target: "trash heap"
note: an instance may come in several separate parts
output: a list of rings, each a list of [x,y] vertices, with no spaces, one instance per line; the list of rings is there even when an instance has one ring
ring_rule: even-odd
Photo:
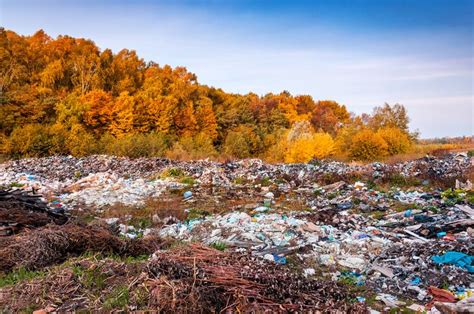
[[[303,287],[323,289],[316,279],[369,289],[386,310],[405,307],[417,311],[448,309],[452,311],[462,310],[474,302],[474,193],[472,189],[472,159],[462,152],[438,158],[430,157],[393,164],[376,163],[361,165],[315,160],[307,164],[270,164],[254,159],[221,163],[209,161],[173,161],[157,158],[132,159],[107,156],[32,158],[0,164],[0,185],[13,189],[13,194],[32,190],[43,193],[46,207],[65,211],[83,209],[101,212],[116,204],[143,208],[148,200],[168,197],[170,193],[183,197],[168,210],[171,214],[178,206],[188,215],[180,221],[176,216],[161,218],[150,212],[150,219],[159,222],[159,226],[136,229],[121,218],[109,217],[102,219],[111,229],[118,228],[121,235],[134,238],[153,233],[175,241],[194,242],[229,251],[224,254],[212,253],[201,246],[191,246],[178,253],[158,252],[149,268],[156,281],[157,303],[165,304],[170,293],[226,297],[229,301],[222,305],[218,299],[202,299],[198,305],[205,308],[206,301],[218,305],[219,310],[275,311],[275,307],[290,311],[304,311],[308,305],[311,309],[327,310],[320,301],[325,299],[324,295],[313,295]],[[369,301],[362,295],[350,295],[355,302],[354,308],[344,308],[338,295],[332,299],[331,308],[338,307],[354,311],[367,308]],[[297,269],[299,274],[282,275],[287,266]],[[287,286],[301,292],[297,297],[285,290]],[[282,298],[273,300],[268,290]],[[290,295],[287,303],[283,302],[285,295]],[[168,307],[179,306],[175,302]]]
[[[114,173],[102,172],[91,174],[77,180],[67,179],[60,181],[56,179],[50,180],[41,176],[23,173],[10,173],[6,172],[0,175],[0,185],[12,186],[13,181],[13,188],[20,188],[27,191],[31,190],[41,194],[48,200],[51,206],[59,208],[63,207],[67,209],[79,206],[86,206],[101,207],[119,203],[128,206],[139,206],[143,205],[144,200],[151,197],[158,197],[164,190],[168,189],[179,188],[181,186],[179,183],[167,180],[139,178],[134,179],[121,177]]]
[[[462,309],[474,301],[474,209],[469,205],[457,203],[449,193],[394,190],[387,192],[372,191],[360,182],[350,185],[343,182],[338,182],[324,187],[315,187],[311,193],[301,188],[299,192],[308,195],[307,205],[312,209],[303,212],[279,211],[272,191],[262,195],[262,201],[251,210],[237,211],[184,221],[165,226],[160,231],[161,237],[171,237],[186,241],[197,241],[213,246],[224,246],[239,252],[247,252],[277,264],[287,264],[287,258],[297,258],[302,267],[303,274],[310,277],[322,271],[334,281],[347,280],[356,285],[366,287],[377,293],[377,299],[386,305],[386,309],[408,306],[407,300],[418,302],[409,306],[416,311],[431,309],[435,305],[441,308],[447,300],[439,295],[451,295],[450,302],[456,303]],[[407,209],[400,211],[390,210],[394,204],[408,205]],[[338,190],[338,196],[327,198],[327,191]],[[374,218],[374,213],[383,213],[380,217]],[[456,309],[455,305],[450,305],[450,309]]]
[[[63,187],[59,183],[71,184],[92,174],[105,173],[113,174],[120,177],[133,179],[150,177],[170,168],[181,169],[188,175],[194,177],[201,185],[232,185],[241,179],[247,182],[264,179],[276,184],[285,182],[293,186],[308,185],[323,180],[328,177],[346,179],[358,176],[366,179],[381,178],[389,176],[395,173],[405,177],[417,177],[425,179],[462,178],[467,170],[472,164],[471,158],[466,153],[448,154],[441,158],[428,157],[394,164],[373,163],[365,165],[348,164],[342,162],[323,160],[314,160],[306,164],[269,164],[257,159],[250,159],[221,163],[204,160],[196,161],[176,161],[160,158],[135,158],[96,155],[80,158],[56,156],[41,158],[32,158],[9,161],[0,165],[0,184],[16,182],[22,178],[26,183],[38,181],[39,186],[44,186],[48,189],[59,189]]]

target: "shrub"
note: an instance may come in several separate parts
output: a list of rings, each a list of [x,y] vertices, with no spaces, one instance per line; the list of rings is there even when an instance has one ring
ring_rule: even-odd
[[[258,154],[262,144],[262,142],[258,135],[256,135],[254,131],[251,127],[244,126],[240,126],[232,130],[226,136],[222,150],[224,154],[238,158],[247,158]]]
[[[332,137],[327,133],[317,133],[313,136],[312,141],[315,149],[314,152],[314,157],[321,159],[330,156],[334,153],[335,147],[335,143]]]
[[[294,140],[293,142],[289,143],[287,152],[285,156],[285,162],[307,162],[313,158],[324,158],[330,156],[334,151],[334,142],[332,138],[329,134],[325,133],[317,133],[308,137],[304,137]]]
[[[111,155],[122,156],[128,156],[134,158],[141,157],[164,156],[167,148],[168,148],[167,139],[165,135],[158,133],[151,133],[147,134],[130,134],[120,138],[116,138],[109,134],[104,135],[101,139],[100,144],[101,151]]]
[[[78,124],[73,124],[67,138],[66,146],[70,153],[75,156],[84,156],[92,154],[96,152],[97,146],[96,140],[93,135],[87,132],[84,127]]]
[[[7,154],[7,148],[9,141],[8,142],[8,137],[1,133],[0,134],[0,155]]]
[[[57,123],[50,127],[49,132],[51,139],[49,153],[51,154],[55,154],[64,155],[69,153],[66,147],[66,143],[68,138],[68,129],[61,124]]]
[[[166,156],[171,159],[184,160],[199,159],[203,159],[217,156],[217,152],[213,145],[212,139],[208,136],[202,133],[201,133],[193,137],[185,137],[176,142],[170,150],[166,152]]]
[[[402,154],[408,152],[411,146],[411,142],[409,136],[404,132],[398,128],[394,127],[390,127],[386,128],[378,129],[377,133],[387,144],[387,149],[388,155],[392,156],[398,154]]]
[[[5,145],[5,151],[8,155],[17,157],[22,156],[33,156],[37,157],[42,156],[47,156],[51,145],[50,139],[47,126],[36,124],[28,124],[14,129]]]
[[[357,160],[370,161],[376,160],[381,158],[387,155],[388,151],[388,146],[384,139],[379,135],[373,132],[372,130],[367,129],[361,131],[354,136],[350,148],[350,157]]]
[[[350,150],[352,143],[352,141],[354,137],[360,130],[357,126],[353,125],[349,125],[339,130],[337,135],[335,139],[335,145],[336,155],[344,158],[350,155]]]
[[[264,159],[268,162],[274,163],[277,162],[281,162],[285,161],[285,155],[287,154],[288,146],[288,142],[283,139],[269,147],[265,153]]]

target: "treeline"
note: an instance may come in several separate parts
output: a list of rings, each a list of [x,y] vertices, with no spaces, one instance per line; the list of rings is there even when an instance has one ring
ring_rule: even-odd
[[[182,159],[260,157],[270,161],[303,162],[315,157],[322,158],[337,156],[360,160],[374,160],[408,151],[415,137],[408,129],[409,120],[405,108],[401,105],[376,107],[372,114],[355,115],[348,112],[345,106],[329,100],[316,101],[309,95],[294,96],[287,92],[261,96],[251,93],[244,95],[227,93],[220,89],[199,84],[196,75],[181,67],[161,66],[153,62],[146,63],[133,51],[125,49],[115,53],[108,49],[101,51],[91,40],[62,36],[53,39],[41,30],[29,37],[1,28],[0,36],[0,153],[13,158],[29,156],[43,156],[57,154],[78,156],[99,153],[136,157],[143,156],[163,156]]]

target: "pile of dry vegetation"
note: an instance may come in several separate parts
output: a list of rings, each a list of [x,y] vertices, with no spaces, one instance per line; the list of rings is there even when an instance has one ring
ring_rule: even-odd
[[[230,254],[196,244],[180,245],[165,251],[160,251],[149,260],[137,259],[97,258],[97,255],[73,259],[62,265],[53,268],[29,281],[23,281],[13,286],[0,288],[0,308],[15,311],[30,309],[46,309],[50,311],[73,311],[81,309],[98,310],[124,309],[129,310],[155,310],[168,313],[181,312],[185,313],[218,312],[263,312],[316,311],[335,312],[340,311],[358,313],[366,312],[365,304],[354,302],[356,296],[344,286],[327,281],[305,278],[285,268],[256,259],[246,254]]]

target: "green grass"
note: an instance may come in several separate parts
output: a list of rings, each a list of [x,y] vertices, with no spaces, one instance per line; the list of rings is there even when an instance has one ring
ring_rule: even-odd
[[[470,191],[469,190],[466,194],[466,202],[471,205],[474,205],[474,192]]]
[[[246,178],[242,177],[236,177],[233,182],[234,184],[241,185],[248,183],[248,180]]]
[[[179,178],[184,177],[186,176],[185,171],[179,168],[167,168],[165,169],[164,169],[160,176],[162,178],[170,178],[168,177]]]
[[[396,202],[393,207],[393,209],[397,212],[403,212],[409,209],[420,209],[419,205],[415,203],[408,203],[408,204],[400,202]]]
[[[188,185],[194,185],[196,183],[195,179],[189,176],[186,176],[180,179],[180,183]]]
[[[129,291],[127,286],[126,285],[122,285],[113,289],[111,293],[107,295],[103,304],[105,309],[109,310],[114,309],[123,309],[128,305],[130,297],[129,296]]]
[[[24,313],[29,314],[33,313],[34,311],[38,309],[38,305],[34,304],[31,304],[21,310],[20,313]],[[4,313],[2,312],[0,312],[0,313]]]
[[[10,183],[9,187],[12,188],[16,187],[20,188],[24,186],[24,184],[22,184],[15,182],[11,182],[13,183]]]
[[[136,228],[140,229],[144,229],[149,228],[153,225],[152,218],[148,217],[132,217],[129,222],[129,224]]]
[[[371,213],[372,218],[379,220],[383,219],[385,217],[386,213],[382,211],[375,211]]]
[[[392,186],[403,187],[407,187],[420,186],[422,182],[418,179],[413,177],[407,177],[397,173],[393,173],[395,174],[391,174],[388,178],[388,183]]]
[[[269,177],[263,177],[263,178],[256,180],[256,182],[255,183],[265,187],[269,186],[273,183],[271,182]]]
[[[463,190],[458,190],[450,188],[441,193],[441,197],[444,199],[447,204],[454,205],[462,202],[463,201],[466,194]]]
[[[199,209],[192,208],[188,213],[186,218],[187,220],[200,219],[205,217],[209,215],[210,213],[207,211]]]
[[[77,274],[74,270],[72,271],[80,277],[80,281],[84,284],[85,287],[91,289],[93,288],[99,290],[105,289],[107,276],[100,267],[96,267],[89,269],[84,269],[81,267],[77,269],[76,268]]]
[[[213,243],[209,246],[220,251],[225,251],[227,247],[227,245],[225,243],[218,241]]]
[[[19,268],[19,269],[4,275],[0,275],[0,288],[3,287],[16,284],[22,281],[27,280],[32,280],[30,279],[41,277],[45,275],[45,272],[37,271],[30,271],[23,267]]]

